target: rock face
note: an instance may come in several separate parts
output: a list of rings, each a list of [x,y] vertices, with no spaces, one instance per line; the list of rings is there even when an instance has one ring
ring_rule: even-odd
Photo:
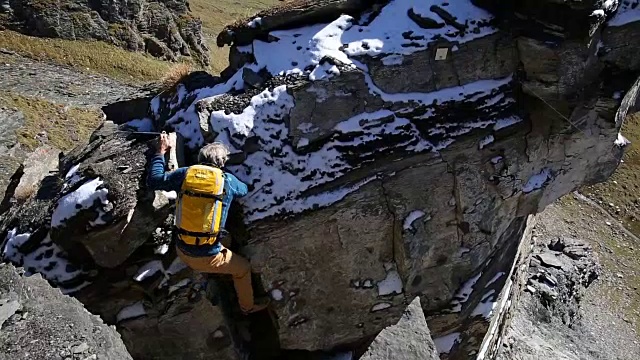
[[[62,295],[59,290],[53,288],[38,275],[30,277],[21,276],[12,265],[1,264],[0,269],[0,325],[2,329],[0,336],[1,359],[29,359],[40,360],[60,358],[77,359],[85,359],[90,358],[120,360],[132,359],[121,340],[120,336],[114,328],[104,324],[100,318],[87,312],[79,301],[70,297]]]
[[[409,360],[438,360],[439,358],[432,339],[421,307],[419,298],[417,296],[405,310],[397,324],[388,327],[384,329],[378,334],[366,353],[359,359],[363,360],[384,360],[388,359]]]
[[[0,26],[20,31],[29,35],[75,40],[82,39],[94,39],[108,42],[133,51],[142,51],[163,59],[176,60],[182,56],[191,56],[205,64],[209,63],[208,49],[203,40],[200,20],[190,15],[187,0],[155,1],[136,0],[132,1],[98,1],[76,0],[53,1],[47,0],[9,0],[0,10]]]
[[[520,290],[528,218],[561,196],[581,186],[605,180],[616,168],[626,143],[619,131],[627,113],[634,110],[638,89],[637,71],[602,49],[618,49],[616,30],[602,22],[594,28],[557,29],[563,36],[540,40],[546,28],[511,22],[504,12],[490,12],[467,1],[443,3],[398,0],[335,16],[335,1],[317,2],[306,28],[269,19],[289,10],[285,7],[249,24],[276,24],[267,31],[233,36],[232,64],[221,78],[195,72],[150,101],[148,113],[119,127],[176,131],[185,139],[186,164],[192,164],[199,147],[215,139],[229,144],[234,153],[227,169],[250,186],[250,194],[233,206],[228,227],[235,237],[231,247],[250,258],[258,277],[254,285],[272,296],[274,317],[250,321],[249,329],[270,331],[272,347],[285,351],[315,351],[357,347],[400,319],[405,309],[405,297],[419,297],[441,359],[483,358],[501,324],[512,295]],[[171,194],[153,193],[144,188],[146,139],[113,132],[114,124],[102,128],[87,146],[61,159],[58,176],[43,180],[41,193],[6,214],[2,223],[9,260],[29,266],[72,291],[107,322],[120,322],[123,336],[133,355],[153,350],[172,358],[183,356],[170,348],[189,348],[193,359],[220,353],[231,359],[253,349],[254,355],[268,358],[271,352],[256,350],[257,333],[246,335],[235,312],[232,291],[217,291],[221,297],[187,302],[202,295],[197,279],[177,261],[169,243]],[[64,261],[41,261],[48,251],[71,263],[72,272],[51,272]],[[192,331],[202,325],[201,337],[170,337],[173,333]],[[597,3],[590,8],[592,12],[604,11]]]

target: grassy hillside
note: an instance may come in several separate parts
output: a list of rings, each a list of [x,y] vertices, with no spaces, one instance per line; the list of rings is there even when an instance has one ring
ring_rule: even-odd
[[[15,108],[23,113],[25,120],[24,126],[16,132],[20,144],[27,150],[33,150],[43,142],[65,151],[69,150],[88,139],[90,135],[102,121],[102,112],[96,109],[69,107],[53,103],[39,98],[22,96],[6,91],[0,94],[0,107]]]
[[[159,80],[166,72],[171,64],[141,53],[130,52],[118,47],[98,41],[77,41],[41,38],[28,36],[12,31],[5,30],[0,32],[0,47],[38,60],[49,61],[108,76],[129,83],[139,83]],[[203,32],[210,48],[211,58],[211,64],[208,70],[214,73],[218,73],[226,67],[228,62],[228,48],[218,48],[215,44],[216,35],[228,24],[239,18],[247,17],[265,8],[278,4],[280,0],[190,0],[192,15],[200,18],[203,23]]]
[[[37,60],[48,61],[77,68],[83,71],[88,71],[105,75],[120,80],[131,83],[143,82],[157,79],[163,75],[171,65],[140,53],[130,52],[112,45],[97,41],[78,41],[42,38],[28,36],[12,31],[5,30],[0,32],[0,47]]]
[[[590,197],[598,201],[600,205],[619,221],[628,229],[636,235],[640,237],[640,113],[628,117],[623,126],[622,134],[631,141],[631,145],[626,150],[622,163],[610,179],[605,183],[599,184],[583,189],[583,192]]]
[[[210,72],[218,73],[227,67],[229,47],[221,48],[216,47],[216,38],[218,34],[226,25],[231,23],[235,20],[252,15],[263,9],[276,5],[283,1],[277,0],[219,0],[215,1],[205,0],[190,0],[190,7],[194,16],[199,17],[202,21],[204,34],[210,49],[211,61]]]

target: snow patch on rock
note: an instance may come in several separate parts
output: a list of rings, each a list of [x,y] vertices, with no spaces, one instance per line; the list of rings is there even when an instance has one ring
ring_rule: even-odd
[[[630,141],[626,138],[620,133],[619,132],[617,138],[614,142],[615,145],[620,147],[624,147],[630,144]]]
[[[413,228],[413,223],[418,220],[422,218],[426,215],[423,211],[419,210],[415,210],[410,212],[404,220],[403,227],[405,231],[410,229]]]
[[[25,268],[27,276],[39,273],[47,280],[56,285],[64,287],[64,284],[69,282],[82,274],[82,271],[71,264],[62,256],[64,253],[62,249],[52,242],[48,234],[42,241],[39,247],[34,251],[25,255],[19,250],[31,237],[31,233],[17,233],[17,229],[15,228],[8,232],[6,243],[2,251],[2,259],[11,262],[17,266],[21,266]],[[68,289],[67,293],[80,289]]]
[[[148,118],[144,118],[142,119],[135,119],[131,120],[126,123],[127,126],[132,128],[136,131],[146,132],[150,132],[155,131],[155,126],[152,119]]]
[[[486,293],[473,311],[471,317],[481,315],[486,319],[490,318],[498,302],[493,300],[495,297],[495,290],[491,289]]]
[[[280,301],[284,299],[282,290],[278,289],[274,289],[272,290],[271,291],[271,297],[276,301]]]
[[[458,22],[469,25],[469,30],[460,32],[448,25],[438,29],[423,29],[408,18],[407,13],[411,8],[417,13],[429,13],[434,15],[430,10],[431,5],[442,5],[440,1],[430,0],[420,2],[413,0],[397,0],[387,4],[374,19],[366,25],[356,24],[354,18],[348,15],[343,15],[330,23],[318,24],[290,30],[274,31],[270,33],[277,41],[268,42],[253,40],[253,53],[260,68],[265,68],[274,75],[301,74],[309,69],[313,69],[326,57],[331,57],[346,65],[353,65],[352,57],[367,55],[376,56],[383,54],[396,55],[407,55],[427,48],[430,43],[438,39],[443,38],[462,43],[494,33],[496,29],[487,24],[493,18],[488,12],[475,6],[469,1],[452,3],[443,7],[456,18]],[[386,62],[397,63],[397,58],[387,58]],[[412,39],[404,38],[403,33],[412,33]]]
[[[255,18],[248,22],[247,25],[252,28],[258,28],[262,23],[262,18],[260,17],[255,17]]]
[[[397,270],[393,269],[388,271],[385,278],[377,284],[379,296],[394,295],[401,294],[403,291],[403,284],[399,274]]]
[[[495,124],[493,128],[496,131],[516,124],[522,121],[522,119],[518,117],[512,116],[513,117],[509,117],[502,119],[498,119]]]
[[[270,216],[294,214],[307,210],[330,205],[373,179],[367,179],[336,189],[327,189],[312,196],[306,196],[312,189],[332,182],[365,163],[354,163],[352,151],[344,149],[356,148],[360,158],[371,158],[391,150],[399,152],[437,152],[452,144],[456,137],[480,128],[508,126],[522,120],[511,116],[491,116],[492,106],[504,107],[514,101],[505,95],[505,90],[512,81],[512,76],[495,80],[484,80],[428,93],[386,93],[376,86],[368,72],[368,67],[355,58],[367,55],[379,57],[387,64],[401,64],[404,55],[425,50],[432,41],[444,38],[461,43],[494,33],[496,29],[488,25],[491,15],[467,1],[445,5],[438,1],[397,0],[384,6],[368,25],[361,25],[346,14],[331,22],[294,29],[269,32],[274,41],[254,40],[252,45],[241,48],[243,52],[253,52],[254,63],[244,65],[226,82],[195,90],[190,95],[179,94],[171,99],[154,98],[151,105],[156,122],[160,120],[162,106],[173,109],[175,103],[184,105],[164,122],[183,136],[187,146],[193,149],[204,144],[201,121],[217,136],[216,140],[231,144],[232,153],[240,153],[247,138],[253,138],[261,150],[248,154],[243,164],[229,167],[232,173],[256,191],[242,201],[246,211],[245,222],[250,223]],[[286,85],[276,86],[252,97],[246,107],[239,113],[217,110],[207,115],[197,103],[213,103],[216,99],[232,90],[244,90],[243,72],[247,69],[258,72],[264,69],[274,75],[295,75],[315,81],[323,81],[344,71],[362,71],[371,94],[389,102],[419,106],[423,114],[410,120],[402,117],[402,111],[381,110],[361,113],[339,123],[311,154],[299,151],[317,140],[301,138],[294,144],[285,121],[295,103]],[[488,109],[482,120],[441,124],[435,119],[438,107],[459,101],[474,101],[483,109]],[[431,13],[431,4],[440,6],[468,28],[462,32],[449,25],[439,29],[422,29],[406,16],[409,9],[417,13]],[[415,121],[433,122],[429,134],[439,134],[437,144],[430,141],[416,128]],[[319,94],[316,100],[321,102],[336,94]],[[403,32],[412,32],[412,39],[405,39]],[[390,139],[392,143],[383,148],[378,145]],[[187,98],[192,104],[182,104]]]
[[[436,348],[439,354],[449,353],[456,343],[459,343],[461,340],[461,333],[455,332],[450,334],[440,337],[433,339]]]
[[[543,168],[540,173],[532,175],[522,189],[523,193],[528,193],[538,189],[542,188],[547,181],[550,177],[550,170],[547,168]]]
[[[125,307],[120,310],[116,316],[116,322],[119,323],[123,321],[140,317],[146,316],[146,312],[143,305],[142,300],[131,305]]]
[[[164,268],[162,262],[159,260],[154,260],[147,263],[140,268],[134,277],[134,281],[140,282],[152,276],[160,271],[164,273]]]
[[[485,287],[489,287],[491,285],[503,276],[505,275],[505,272],[498,272],[485,286]]]
[[[614,27],[626,25],[633,22],[640,21],[640,2],[637,0],[629,0],[627,1],[623,1],[619,3],[618,10],[616,14],[607,22],[607,25]],[[612,1],[608,0],[607,2]]]
[[[470,296],[474,289],[475,285],[483,273],[481,272],[465,282],[453,298],[452,302],[450,304],[452,308],[448,311],[452,313],[460,312],[462,309],[462,305],[467,302]]]
[[[495,139],[493,135],[488,135],[479,141],[479,149],[482,149],[488,145],[494,142]]]
[[[401,55],[395,54],[394,54],[383,57],[381,60],[384,65],[389,66],[398,65],[402,65],[403,63],[404,57]]]
[[[73,192],[64,196],[59,200],[56,208],[52,215],[51,226],[53,228],[62,226],[68,220],[74,217],[79,212],[84,209],[88,209],[99,203],[102,206],[109,204],[109,200],[107,199],[108,189],[99,187],[104,184],[99,178],[95,178],[86,182]],[[99,207],[95,210],[99,213],[94,221],[89,223],[91,226],[105,223],[101,218],[105,213],[103,209]]]

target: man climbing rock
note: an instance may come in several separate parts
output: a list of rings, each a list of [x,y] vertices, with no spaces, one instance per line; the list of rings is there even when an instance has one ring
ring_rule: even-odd
[[[214,143],[204,146],[200,151],[198,158],[199,165],[183,167],[171,172],[165,171],[165,153],[170,148],[168,134],[162,133],[158,142],[157,152],[151,160],[148,178],[148,186],[154,190],[174,191],[178,193],[175,217],[175,237],[178,256],[191,268],[200,272],[232,275],[240,307],[244,314],[260,311],[267,307],[269,299],[265,297],[254,300],[249,262],[222,245],[220,240],[225,232],[224,228],[228,213],[228,209],[234,197],[241,197],[247,195],[248,187],[234,176],[222,170],[229,156],[229,149],[223,143]]]

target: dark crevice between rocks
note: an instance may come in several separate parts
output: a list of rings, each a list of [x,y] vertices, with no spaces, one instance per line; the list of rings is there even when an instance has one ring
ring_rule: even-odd
[[[525,217],[518,217],[513,220],[508,228],[502,236],[502,246],[497,247],[488,258],[486,265],[470,274],[469,278],[480,273],[482,274],[473,286],[472,294],[477,292],[482,293],[480,296],[469,296],[469,300],[462,304],[462,308],[457,315],[462,320],[456,329],[450,329],[451,332],[459,331],[459,329],[479,329],[485,327],[488,329],[489,325],[481,315],[471,316],[481,302],[491,301],[495,302],[499,298],[503,291],[506,283],[513,274],[510,274],[513,264],[517,263],[522,260],[516,257],[522,236],[525,230],[527,222]],[[455,345],[447,355],[447,359],[468,359],[468,354],[474,351],[479,351],[480,344],[470,344],[465,345]],[[500,272],[504,274],[498,278],[494,277]],[[495,291],[492,295],[486,296],[491,290]],[[464,286],[464,281],[459,287]]]
[[[237,352],[244,358],[251,360],[262,360],[279,359],[282,355],[275,316],[270,309],[255,313],[246,316],[242,314],[238,304],[237,297],[231,275],[207,274],[207,298],[216,306],[221,308],[227,325],[231,333],[231,337]],[[250,239],[250,235],[246,226],[243,221],[243,216],[240,207],[235,203],[230,207],[226,228],[231,234],[229,242],[225,245],[234,252],[243,256],[242,247],[246,245]],[[261,281],[259,274],[252,272],[252,282],[254,293],[254,298],[269,296]]]
[[[458,181],[456,168],[455,163],[451,164],[449,161],[445,160],[447,164],[447,171],[451,174],[453,178],[452,191],[452,197],[454,201],[454,207],[456,226],[456,231],[458,243],[459,246],[462,247],[464,242],[464,233],[461,225],[464,219],[463,213],[463,209],[460,208],[461,201]]]
[[[115,124],[120,125],[135,119],[142,119],[148,116],[151,99],[155,96],[151,95],[147,95],[149,96],[132,99],[119,101],[106,105],[101,108],[107,119],[114,122]]]
[[[21,179],[24,174],[24,164],[20,164],[20,165],[14,174],[11,176],[2,201],[0,204],[0,215],[5,213],[12,205],[12,199],[16,189],[19,184]]]
[[[230,275],[207,274],[207,297],[213,305],[221,307],[227,325],[231,333],[231,337],[237,352],[243,358],[250,360],[266,360],[277,359],[281,356],[281,352],[278,333],[273,316],[270,309],[247,315],[241,313],[232,279]],[[268,296],[259,279],[259,275],[252,273],[252,280],[254,292],[254,297]]]
[[[402,245],[400,243],[402,240],[400,229],[397,228],[399,223],[397,215],[394,209],[393,205],[390,200],[390,195],[387,189],[386,190],[384,179],[380,178],[379,183],[383,194],[383,198],[388,212],[392,218],[392,236],[391,243],[392,259],[398,268],[398,263],[396,255],[396,248]]]

